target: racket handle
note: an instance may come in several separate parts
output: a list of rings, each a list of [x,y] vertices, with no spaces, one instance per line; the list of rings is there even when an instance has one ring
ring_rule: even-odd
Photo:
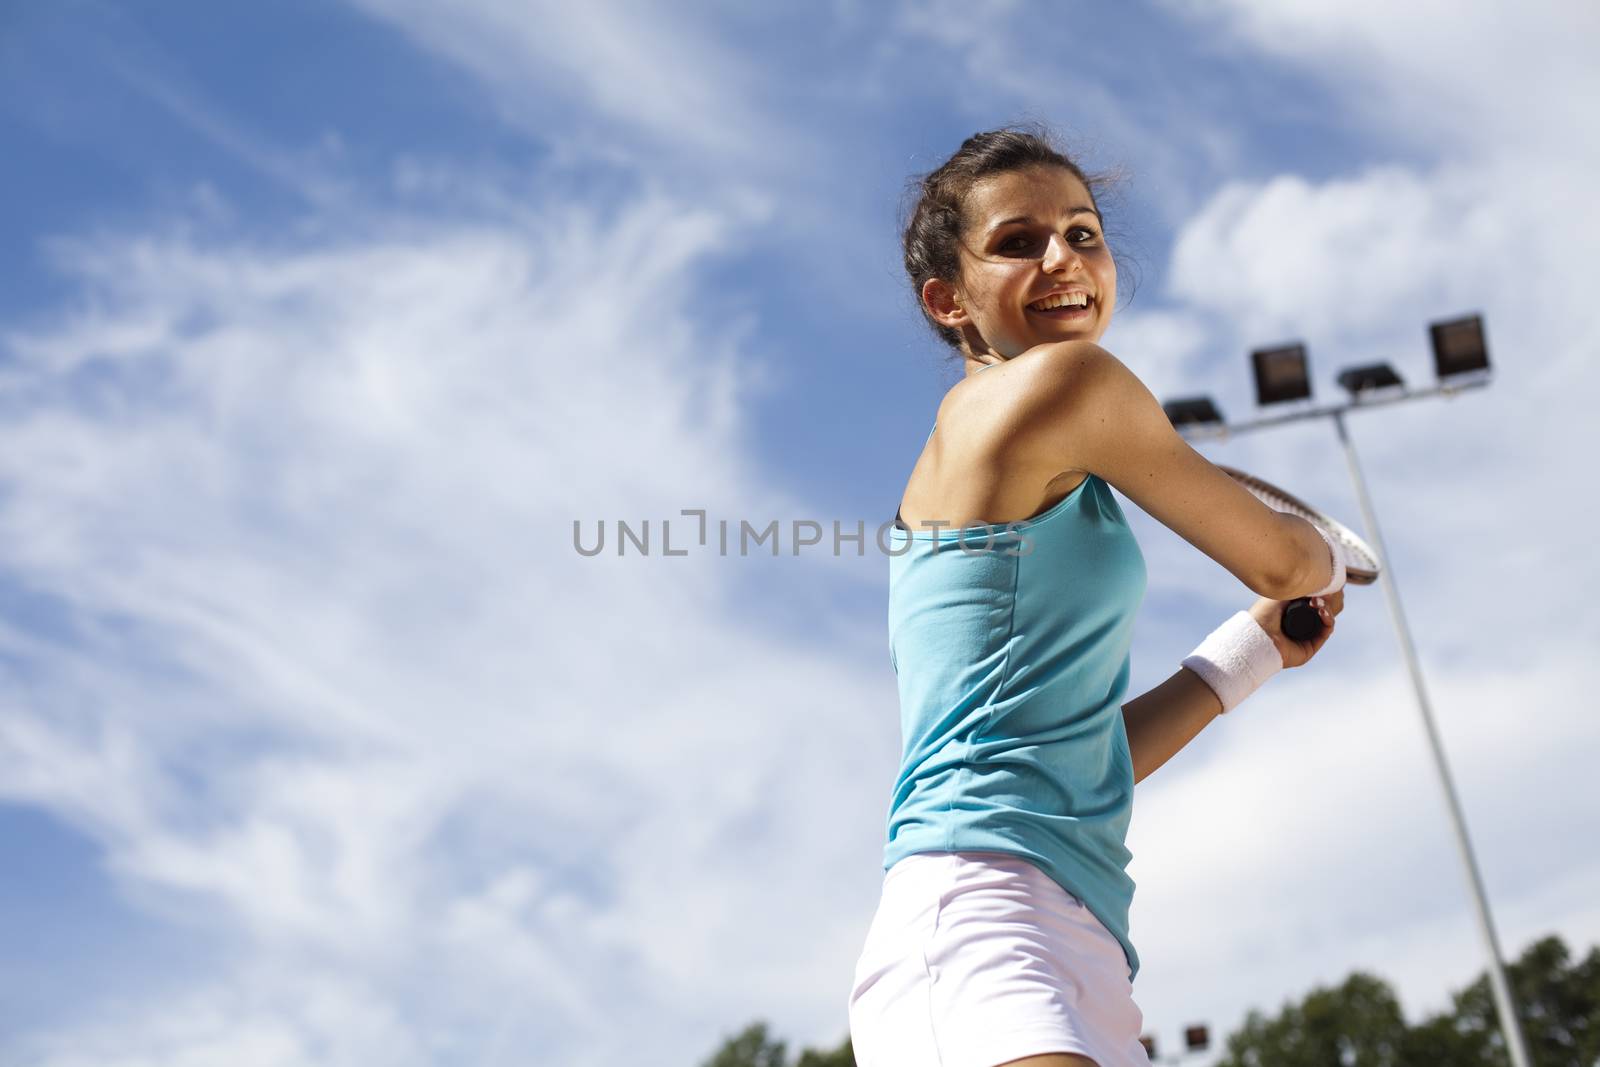
[[[1325,627],[1319,612],[1312,604],[1310,598],[1302,597],[1289,602],[1282,611],[1281,628],[1284,635],[1295,641],[1309,641],[1319,636]]]

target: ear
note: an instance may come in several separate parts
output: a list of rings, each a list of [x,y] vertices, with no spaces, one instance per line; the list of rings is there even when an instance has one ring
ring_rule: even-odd
[[[958,329],[971,323],[971,318],[960,302],[960,295],[952,284],[941,279],[930,279],[924,283],[921,292],[923,305],[932,318],[941,325]]]

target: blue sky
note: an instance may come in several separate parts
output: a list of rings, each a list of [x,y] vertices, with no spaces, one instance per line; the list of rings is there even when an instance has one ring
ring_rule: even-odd
[[[9,189],[0,224],[0,856],[0,1060],[33,1064],[610,1063],[647,1038],[662,1062],[696,1063],[724,1033],[760,1016],[793,1042],[831,1045],[843,1036],[850,971],[877,898],[884,816],[900,740],[885,634],[882,556],[581,558],[570,545],[572,520],[660,520],[692,507],[735,522],[886,520],[954,372],[917,316],[897,264],[902,186],[977,130],[1029,118],[1053,124],[1091,170],[1125,175],[1103,208],[1140,281],[1103,340],[1161,396],[1210,392],[1231,417],[1249,414],[1248,348],[1303,337],[1324,399],[1340,366],[1384,358],[1426,383],[1428,321],[1482,311],[1498,371],[1487,391],[1352,418],[1508,950],[1555,931],[1579,948],[1600,941],[1600,857],[1584,846],[1600,828],[1587,776],[1600,751],[1592,715],[1595,565],[1577,486],[1592,483],[1596,223],[1585,205],[1600,148],[1589,121],[1598,17],[1576,5],[1270,4],[835,3],[760,7],[407,2],[122,5],[40,0],[0,14],[0,119]],[[1414,1019],[1482,966],[1462,882],[1379,591],[1352,590],[1338,638],[1309,669],[1282,676],[1142,786],[1132,836],[1139,1004],[1166,1045],[1194,1019],[1216,1030],[1362,966],[1393,979]],[[1247,591],[1129,504],[1152,577],[1134,641],[1133,692],[1158,684]],[[1351,516],[1356,503],[1326,427],[1204,446]]]

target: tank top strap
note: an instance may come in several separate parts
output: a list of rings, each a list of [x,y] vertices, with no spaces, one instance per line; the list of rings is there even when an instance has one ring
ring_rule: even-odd
[[[935,419],[933,424],[930,428],[929,433],[925,439],[924,448],[931,440],[937,428],[937,420]],[[994,366],[998,366],[1000,364],[987,364],[974,373],[980,373]],[[900,522],[900,516],[897,508],[895,519],[896,523]]]
[[[936,419],[933,425],[930,429],[929,435],[925,440],[925,444],[932,438],[937,426]],[[1000,364],[984,364],[976,373],[980,373]]]

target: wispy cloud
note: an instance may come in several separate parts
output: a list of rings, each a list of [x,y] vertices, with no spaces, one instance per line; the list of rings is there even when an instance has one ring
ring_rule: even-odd
[[[1165,0],[1163,6],[1208,27],[1223,28],[1266,56],[1293,63],[1297,68],[1336,87],[1341,104],[1356,111],[1371,131],[1391,136],[1396,144],[1455,154],[1561,153],[1594,159],[1600,138],[1581,118],[1586,102],[1592,99],[1594,79],[1585,49],[1575,45],[1600,38],[1600,14],[1593,6],[1544,0],[1514,8],[1497,5],[1457,5],[1435,0],[1395,8],[1375,0],[1339,3],[1328,0],[1287,5],[1261,0],[1233,0],[1220,4]]]
[[[1250,162],[1249,136],[1228,104],[1238,85],[1224,87],[1210,76],[1216,60],[1159,21],[1131,9],[1114,13],[1085,8],[1073,11],[1069,26],[1051,29],[1060,42],[1041,48],[1038,11],[1027,6],[1000,0],[979,5],[949,3],[944,0],[906,0],[894,6],[885,48],[897,62],[883,64],[896,80],[924,78],[939,89],[953,112],[967,115],[978,130],[1017,120],[1042,121],[1062,133],[1073,156],[1091,169],[1134,179],[1129,186],[1137,202],[1114,205],[1111,222],[1121,223],[1123,214],[1151,215],[1165,225],[1178,225],[1204,194],[1217,173],[1236,173]],[[1148,62],[1151,54],[1181,51],[1166,64]],[[1248,70],[1231,70],[1230,80],[1254,84]],[[1251,117],[1272,105],[1256,100]]]
[[[649,1033],[657,1056],[689,1063],[731,1027],[759,1015],[808,1043],[838,1040],[852,964],[874,904],[898,726],[878,613],[855,628],[812,617],[801,634],[768,628],[774,605],[809,597],[835,573],[785,559],[758,573],[723,558],[579,559],[569,543],[573,518],[663,517],[686,505],[747,517],[805,511],[755,462],[763,440],[749,413],[769,374],[748,316],[721,317],[774,276],[704,279],[754,227],[779,228],[825,288],[843,250],[862,248],[856,151],[943,108],[994,121],[1024,112],[1093,129],[1181,225],[1156,308],[1126,313],[1106,339],[1161,393],[1215,388],[1231,413],[1245,407],[1248,345],[1305,335],[1324,391],[1336,364],[1388,357],[1426,377],[1424,323],[1436,315],[1484,309],[1501,378],[1467,400],[1354,419],[1509,948],[1554,926],[1576,941],[1600,938],[1587,856],[1539,850],[1526,824],[1572,841],[1594,837],[1583,785],[1600,745],[1578,699],[1594,685],[1587,597],[1596,584],[1582,502],[1596,322],[1588,292],[1587,148],[1537,116],[1510,137],[1454,119],[1464,100],[1514,113],[1522,77],[1550,92],[1578,71],[1564,51],[1549,82],[1516,47],[1499,84],[1407,50],[1423,23],[1366,5],[1253,8],[1259,27],[1198,17],[1164,27],[1325,82],[1354,41],[1366,81],[1336,99],[1354,109],[1376,85],[1450,128],[1424,145],[1436,158],[1354,162],[1329,179],[1282,167],[1227,116],[1233,81],[1212,78],[1182,107],[1098,83],[1116,48],[1039,49],[1022,5],[986,7],[987,37],[956,34],[971,7],[833,7],[840,48],[741,53],[711,10],[672,17],[632,4],[540,11],[482,0],[445,14],[399,0],[361,0],[361,8],[482,79],[514,122],[580,163],[611,160],[635,180],[564,196],[535,180],[420,155],[393,164],[399,199],[428,216],[374,216],[307,185],[316,225],[253,242],[160,225],[59,238],[50,248],[74,298],[0,334],[0,584],[26,589],[52,620],[0,619],[0,796],[49,811],[96,840],[115,884],[143,909],[217,934],[232,955],[180,997],[132,989],[46,1030],[6,1036],[6,1056],[49,1064],[349,1063],[616,1062]],[[1378,590],[1352,590],[1340,637],[1312,668],[1275,683],[1144,786],[1134,828],[1139,999],[1153,1027],[1207,1015],[1217,1024],[1359,964],[1399,978],[1408,1007],[1431,1004],[1480,965]],[[1237,583],[1131,508],[1154,577],[1135,647],[1135,685],[1158,682],[1210,625],[1242,604]],[[1336,451],[1322,429],[1207,447],[1216,458],[1277,477],[1343,513],[1355,510]],[[141,90],[224,149],[293,188],[308,172],[182,84],[157,77]],[[851,337],[883,309],[872,289],[826,307]],[[1499,29],[1475,15],[1451,37],[1485,70]],[[786,97],[799,55],[819,57],[818,92]],[[834,175],[798,197],[794,172],[797,159]],[[1583,29],[1576,22],[1515,30],[1531,41]],[[852,108],[858,79],[882,113]]]
[[[1468,11],[1238,3],[1228,26],[1249,44],[1342,87],[1341,100],[1384,134],[1413,132],[1437,159],[1365,166],[1326,181],[1288,174],[1225,183],[1176,235],[1167,294],[1198,317],[1219,357],[1205,370],[1231,414],[1248,408],[1246,349],[1295,337],[1309,341],[1318,392],[1330,391],[1336,367],[1385,359],[1416,385],[1431,380],[1425,324],[1471,310],[1485,314],[1498,381],[1466,399],[1349,419],[1384,522],[1392,575],[1403,591],[1506,951],[1554,930],[1580,946],[1600,938],[1593,859],[1580,850],[1545,851],[1529,842],[1528,825],[1551,828],[1553,840],[1590,840],[1598,827],[1582,792],[1600,740],[1582,707],[1595,682],[1584,651],[1600,633],[1580,620],[1600,574],[1579,532],[1588,526],[1580,485],[1596,441],[1585,407],[1600,386],[1600,319],[1581,282],[1600,232],[1578,195],[1592,169],[1592,141],[1542,119],[1514,120],[1554,92],[1594,93],[1593,72],[1574,77],[1577,51],[1557,43],[1591,17],[1567,8],[1535,18]],[[1432,768],[1376,591],[1351,590],[1338,638],[1306,675],[1261,698],[1262,708],[1202,741],[1146,798],[1133,834],[1141,886],[1134,926],[1163,948],[1140,983],[1146,1017],[1239,1019],[1246,1004],[1267,1008],[1360,966],[1394,979],[1412,1016],[1446,1008],[1445,995],[1484,967]],[[1356,512],[1331,433],[1313,428],[1206,447],[1218,459],[1296,484],[1337,511]],[[1149,522],[1140,531],[1155,570],[1179,573],[1190,550]],[[1194,992],[1221,968],[1237,976],[1225,997]],[[1187,647],[1151,619],[1146,651]]]
[[[753,385],[734,344],[674,310],[694,306],[694,275],[731,221],[712,209],[645,199],[604,222],[569,204],[539,230],[433,225],[371,241],[271,250],[157,235],[79,240],[57,249],[94,311],[68,310],[6,338],[0,520],[6,579],[35,589],[72,622],[70,642],[0,624],[0,647],[38,681],[0,709],[0,791],[59,814],[99,841],[114,875],[143,899],[236,932],[249,948],[184,1024],[146,1004],[140,1021],[100,1019],[131,1062],[199,1062],[217,1051],[225,1018],[246,1061],[388,1062],[384,1019],[405,1017],[416,1034],[476,1033],[428,1062],[480,1062],[490,1040],[573,1064],[615,1061],[642,1031],[688,1058],[732,1020],[791,998],[856,936],[853,912],[831,909],[817,887],[849,867],[833,830],[874,831],[881,790],[857,775],[819,806],[807,774],[846,771],[832,746],[855,733],[857,753],[889,685],[735,621],[723,606],[747,580],[734,559],[578,558],[570,542],[572,520],[675,514],[685,504],[735,516],[797,512],[746,464],[740,396]],[[28,1038],[47,1063],[76,1063],[77,1034]],[[791,934],[757,946],[746,935],[778,908],[795,919]],[[708,992],[699,967],[710,957],[742,984]],[[648,258],[615,255],[643,227],[653,234]],[[293,991],[305,966],[327,976],[323,993]],[[812,877],[784,877],[793,848]],[[804,693],[772,678],[808,678]]]
[[[84,145],[97,163],[110,159],[140,171],[158,161],[167,163],[158,180],[189,171],[194,159],[180,149],[192,147],[184,138],[170,139],[165,123],[148,122],[156,113],[245,171],[301,202],[296,206],[331,211],[354,202],[354,184],[341,172],[345,145],[334,128],[318,129],[300,145],[281,144],[200,82],[189,59],[145,27],[142,15],[99,0],[73,0],[21,16],[6,44],[5,84],[25,122],[59,141]],[[225,215],[227,207],[214,185],[202,179],[197,196],[210,198],[212,208]],[[131,148],[135,158],[116,160],[117,154]]]
[[[1225,319],[1243,335],[1268,342],[1297,332],[1359,348],[1374,340],[1366,332],[1449,312],[1511,297],[1530,280],[1496,264],[1498,250],[1513,246],[1523,222],[1513,217],[1482,172],[1444,171],[1428,174],[1389,165],[1354,177],[1314,183],[1289,173],[1261,183],[1229,183],[1182,230],[1173,250],[1168,294]],[[1464,274],[1458,266],[1473,261],[1488,268]]]
[[[500,111],[547,142],[596,159],[628,160],[648,171],[701,159],[691,170],[701,178],[730,166],[745,170],[771,160],[771,147],[779,143],[792,150],[798,131],[783,114],[762,106],[761,97],[771,90],[758,65],[717,32],[707,11],[622,0],[586,4],[518,3],[505,0],[469,0],[446,9],[417,0],[350,0],[356,7],[397,27],[425,51],[441,55],[483,80],[494,91]]]
[[[107,56],[107,67],[118,75],[126,85],[158,105],[179,122],[244,165],[299,196],[310,206],[326,209],[348,204],[355,198],[352,184],[339,176],[335,163],[342,147],[339,137],[329,130],[313,147],[299,151],[287,150],[246,129],[239,120],[226,114],[202,92],[185,88],[178,79],[151,66],[132,61],[125,52]]]

